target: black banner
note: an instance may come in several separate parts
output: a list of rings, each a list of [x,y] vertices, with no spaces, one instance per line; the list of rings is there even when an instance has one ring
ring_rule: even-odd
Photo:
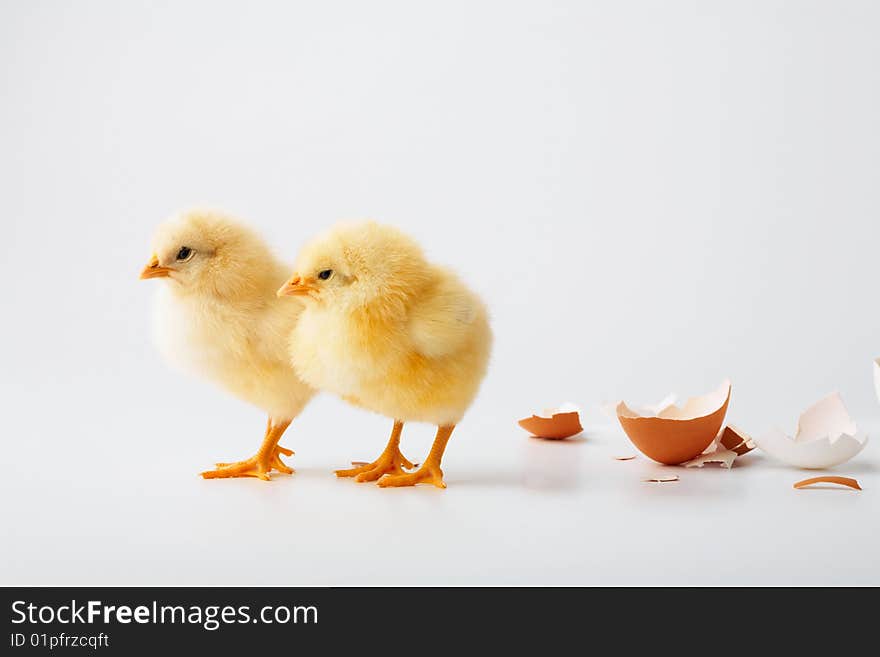
[[[714,589],[381,588],[353,588],[3,588],[5,632],[1,654],[153,654],[190,649],[217,654],[255,654],[269,648],[309,649],[305,654],[334,654],[418,646],[419,653],[460,645],[468,655],[477,642],[494,647],[522,647],[525,642],[560,645],[564,642],[601,645],[611,640],[631,650],[637,643],[654,652],[687,643],[738,641],[752,629],[760,630],[766,649],[777,636],[788,649],[807,637],[813,646],[824,637],[856,638],[855,632],[866,626],[870,605],[857,604],[858,590],[839,591]],[[821,615],[808,599],[846,599],[848,603],[823,606]],[[813,622],[805,624],[797,612],[804,605],[812,609]]]

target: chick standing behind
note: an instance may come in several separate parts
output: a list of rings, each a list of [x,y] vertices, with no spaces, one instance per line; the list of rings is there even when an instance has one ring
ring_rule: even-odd
[[[423,482],[445,487],[440,463],[449,437],[476,395],[487,368],[491,344],[491,333],[484,304],[452,273],[426,261],[418,244],[396,229],[372,221],[339,226],[308,244],[300,254],[295,275],[278,292],[278,296],[298,296],[307,303],[290,336],[290,355],[294,368],[304,381],[317,388],[333,392],[352,403],[395,419],[390,439],[383,453],[372,463],[335,473],[342,477],[354,476],[358,482],[378,480],[379,486],[408,486]],[[429,455],[417,472],[404,472],[414,466],[400,453],[399,444],[403,423],[410,421],[431,422],[439,427]]]
[[[273,469],[286,474],[294,472],[279,457],[294,453],[278,444],[280,437],[314,394],[313,389],[299,378],[291,366],[287,344],[302,309],[301,302],[294,300],[279,301],[274,293],[287,277],[289,269],[275,257],[265,243],[251,230],[222,214],[208,211],[189,211],[172,218],[158,229],[153,241],[153,257],[141,274],[141,279],[164,278],[154,311],[155,340],[168,362],[214,381],[238,397],[268,412],[268,420],[263,443],[254,457],[235,463],[217,463],[217,469],[201,473],[206,478],[253,476],[267,481]]]

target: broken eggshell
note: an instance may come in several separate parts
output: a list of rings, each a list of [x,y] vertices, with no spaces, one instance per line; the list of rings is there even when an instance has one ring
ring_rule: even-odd
[[[530,417],[519,420],[517,424],[537,438],[556,440],[564,439],[578,434],[583,431],[579,417],[579,410],[574,404],[566,403],[558,408],[546,410],[542,415],[535,414]]]
[[[636,447],[649,458],[664,464],[675,465],[691,460],[703,453],[716,437],[721,429],[730,399],[731,385],[726,379],[716,391],[688,399],[681,408],[677,406],[668,399],[653,407],[634,410],[622,401],[616,407],[617,416],[624,431]]]
[[[703,454],[682,464],[688,468],[698,467],[701,468],[707,464],[718,464],[724,468],[731,469],[734,462],[738,456],[735,451],[726,449],[717,449],[715,451]]]
[[[828,483],[848,487],[858,491],[863,490],[857,480],[853,478],[837,476],[820,476],[796,482],[792,487],[796,489],[801,489],[810,487],[822,483]]]
[[[679,475],[664,475],[655,475],[641,480],[645,483],[668,483],[675,482],[679,481]]]
[[[747,434],[733,425],[727,425],[718,440],[718,443],[726,449],[735,452],[737,456],[741,456],[753,450],[756,446],[752,438]]]
[[[856,425],[848,413],[839,394],[834,393],[816,403],[805,411],[800,417],[795,435],[791,437],[779,429],[772,430],[759,438],[755,438],[756,445],[776,459],[793,466],[808,469],[824,469],[846,462],[859,453],[867,443],[868,437],[863,433],[859,432]]]

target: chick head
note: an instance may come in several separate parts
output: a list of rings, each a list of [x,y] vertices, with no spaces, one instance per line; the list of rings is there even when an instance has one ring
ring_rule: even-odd
[[[165,278],[171,282],[175,291],[185,294],[211,294],[221,296],[230,296],[242,291],[251,283],[255,273],[265,269],[266,263],[272,256],[254,233],[222,213],[208,210],[189,210],[176,215],[159,226],[152,240],[153,255],[140,274],[140,279]]]
[[[286,284],[278,290],[278,296],[299,296],[312,302],[337,305],[346,308],[356,308],[381,300],[400,301],[419,292],[429,278],[429,267],[418,244],[396,228],[370,221],[338,225],[308,243],[301,251],[297,259],[296,271]]]

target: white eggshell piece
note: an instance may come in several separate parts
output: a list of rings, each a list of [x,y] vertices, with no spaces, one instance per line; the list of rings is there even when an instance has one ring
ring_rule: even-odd
[[[832,443],[828,437],[808,442],[797,442],[780,430],[774,430],[755,440],[759,448],[779,460],[794,466],[809,469],[825,469],[846,462],[858,454],[868,442],[867,435],[861,434],[854,436],[841,436]]]
[[[819,401],[804,412],[799,419],[797,433],[793,438],[777,428],[760,437],[755,437],[754,441],[758,447],[776,459],[797,467],[809,469],[825,469],[846,462],[858,454],[868,442],[868,436],[858,431],[857,426],[849,415],[839,395],[835,393]]]

